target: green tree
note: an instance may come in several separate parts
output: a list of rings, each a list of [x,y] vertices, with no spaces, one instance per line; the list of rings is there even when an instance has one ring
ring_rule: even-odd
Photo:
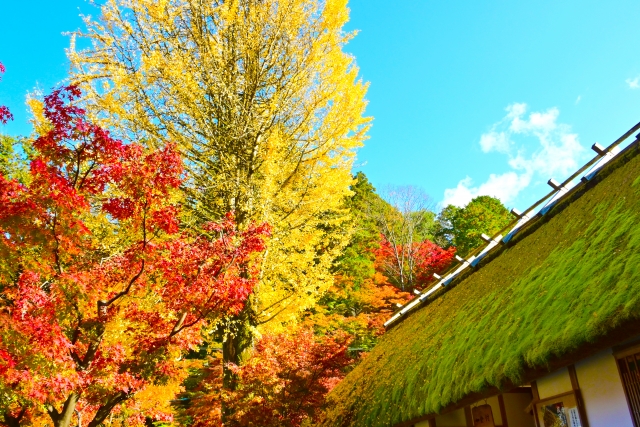
[[[374,275],[375,271],[374,267],[375,257],[374,251],[379,247],[380,233],[378,226],[369,213],[372,205],[380,204],[384,202],[377,193],[374,187],[363,172],[357,172],[353,178],[357,181],[349,188],[354,193],[347,200],[346,204],[352,215],[352,223],[353,233],[350,241],[337,263],[336,274],[349,277],[355,286],[361,285],[365,279],[370,278]]]
[[[377,263],[377,254],[380,248],[381,236],[380,225],[374,212],[383,211],[391,214],[395,212],[394,208],[378,195],[374,187],[362,171],[353,176],[355,182],[350,188],[352,195],[346,199],[345,204],[352,216],[350,227],[352,232],[349,243],[338,260],[334,269],[335,279],[333,286],[322,296],[317,305],[303,314],[304,323],[313,328],[317,334],[322,335],[334,333],[339,330],[347,333],[353,337],[352,347],[367,351],[373,347],[378,337],[384,330],[383,323],[392,313],[396,303],[404,303],[409,296],[390,284]]]
[[[445,207],[438,216],[438,229],[435,234],[436,243],[445,248],[456,246],[458,255],[464,256],[483,244],[482,234],[492,235],[507,225],[513,218],[508,209],[496,198],[488,196],[478,196],[463,208],[451,205]]]
[[[28,171],[27,161],[28,155],[25,153],[30,151],[29,146],[25,144],[23,140],[6,135],[0,135],[0,174],[12,179],[17,179],[20,183],[25,184],[29,174]]]

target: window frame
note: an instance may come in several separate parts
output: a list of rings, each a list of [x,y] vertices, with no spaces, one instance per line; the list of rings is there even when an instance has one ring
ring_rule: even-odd
[[[616,362],[616,366],[618,371],[621,384],[629,412],[630,418],[634,427],[640,427],[640,414],[638,417],[638,421],[636,421],[636,416],[634,415],[632,402],[631,402],[621,367],[623,360],[626,364],[626,357],[633,356],[640,354],[640,342],[636,341],[635,342],[614,348],[612,352]],[[637,357],[637,367],[640,371],[640,364]],[[640,403],[639,405],[638,404],[640,410]]]

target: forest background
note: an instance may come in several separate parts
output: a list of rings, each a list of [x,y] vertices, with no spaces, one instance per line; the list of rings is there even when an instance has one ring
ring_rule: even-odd
[[[353,34],[343,31],[348,15],[345,1],[213,2],[124,0],[105,3],[100,18],[86,20],[89,48],[68,51],[72,67],[67,86],[29,97],[34,132],[30,136],[1,136],[0,229],[2,236],[0,275],[0,411],[4,425],[257,425],[309,425],[321,417],[325,394],[372,348],[397,304],[404,304],[454,262],[454,255],[464,256],[482,242],[481,234],[494,234],[514,218],[498,199],[480,195],[463,208],[449,205],[436,214],[434,202],[417,187],[390,187],[377,192],[363,173],[352,174],[354,154],[366,138],[370,120],[364,114],[367,85],[360,80],[354,59],[343,51]],[[0,121],[13,120],[10,110],[1,106]]]

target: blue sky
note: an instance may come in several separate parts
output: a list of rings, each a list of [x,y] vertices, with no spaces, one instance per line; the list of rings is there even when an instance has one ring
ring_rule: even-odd
[[[523,209],[548,190],[545,182],[552,177],[560,181],[592,156],[588,147],[597,141],[606,146],[640,120],[640,2],[636,1],[553,1],[519,2],[503,0],[471,1],[412,1],[350,0],[351,20],[347,28],[360,30],[358,36],[345,48],[356,57],[363,79],[370,82],[368,114],[375,118],[367,145],[359,152],[356,170],[363,170],[379,189],[387,185],[414,185],[424,188],[435,202],[463,204],[476,194],[488,193],[500,197],[508,206]],[[15,134],[29,133],[24,103],[25,93],[37,86],[46,91],[65,78],[67,67],[64,51],[69,39],[60,33],[82,28],[79,12],[96,14],[92,6],[82,0],[62,0],[55,2],[7,2],[0,17],[0,60],[8,69],[0,85],[0,104],[8,105],[16,117],[15,122],[0,128],[0,132]]]

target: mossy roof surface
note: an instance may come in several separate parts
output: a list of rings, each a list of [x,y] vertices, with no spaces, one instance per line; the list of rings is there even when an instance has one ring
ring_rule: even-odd
[[[595,342],[618,324],[640,318],[640,158],[635,147],[619,158],[587,188],[573,194],[573,199],[557,206],[535,225],[535,229],[525,230],[513,244],[503,248],[499,254],[447,291],[387,332],[369,355],[330,394],[326,426],[390,426],[432,414],[472,393],[511,383],[519,384],[526,370],[545,367],[550,359],[567,354],[584,344]]]

